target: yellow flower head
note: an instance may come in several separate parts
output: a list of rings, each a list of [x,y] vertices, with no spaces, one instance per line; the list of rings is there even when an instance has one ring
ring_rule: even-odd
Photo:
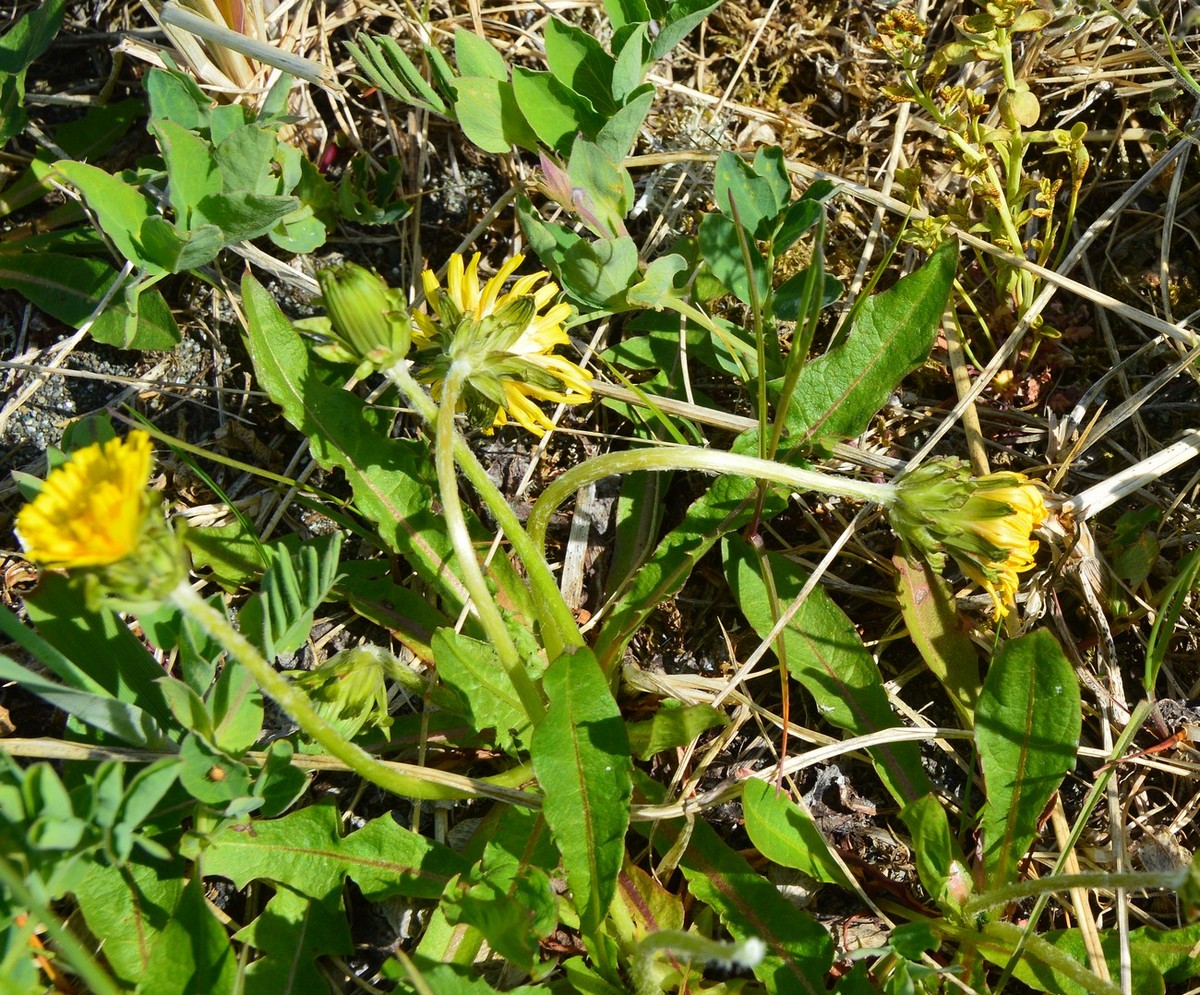
[[[91,445],[74,452],[69,461],[50,472],[36,498],[19,511],[15,528],[29,560],[42,566],[57,569],[107,566],[122,560],[137,549],[151,503],[147,492],[152,463],[150,436],[137,429],[124,438]]]
[[[897,480],[898,500],[888,513],[893,527],[909,547],[925,557],[937,569],[943,568],[947,552],[970,579],[984,588],[992,598],[997,618],[1007,615],[1020,584],[1018,575],[1033,568],[1039,544],[1032,534],[1048,517],[1041,485],[1019,473],[1003,472],[975,478],[961,461],[949,459],[930,462]]]
[[[429,269],[421,275],[427,303],[432,312],[414,312],[413,340],[420,379],[433,385],[436,397],[451,363],[465,361],[471,370],[463,392],[464,403],[475,424],[489,432],[511,418],[539,437],[554,425],[535,402],[583,403],[591,399],[591,375],[576,363],[551,353],[556,346],[570,342],[562,323],[573,313],[568,303],[552,303],[560,291],[544,271],[519,277],[506,292],[503,286],[525,259],[517,254],[481,286],[478,273],[480,256],[477,252],[467,264],[459,253],[451,256],[444,289]]]

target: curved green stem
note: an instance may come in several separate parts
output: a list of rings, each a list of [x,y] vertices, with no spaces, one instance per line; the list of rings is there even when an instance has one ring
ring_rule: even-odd
[[[1062,892],[1073,889],[1160,889],[1177,890],[1188,879],[1188,869],[1159,872],[1087,872],[1054,876],[1033,880],[1027,880],[992,889],[969,900],[962,908],[962,914],[969,918],[991,909],[1047,893]]]
[[[534,723],[545,714],[545,705],[538,690],[529,676],[485,580],[463,513],[457,482],[454,454],[455,429],[454,420],[462,387],[471,372],[469,362],[457,360],[452,363],[442,386],[442,396],[435,422],[435,464],[443,513],[448,535],[459,561],[459,568],[481,623],[517,693],[528,718]]]
[[[676,447],[663,449],[649,449],[600,455],[565,472],[542,493],[530,513],[527,525],[529,536],[540,551],[543,547],[548,524],[555,510],[580,488],[608,476],[638,471],[695,470],[768,481],[806,491],[813,491],[870,501],[886,506],[893,504],[897,493],[895,485],[859,481],[789,466],[755,457],[695,447]]]
[[[385,765],[358,746],[348,741],[333,726],[317,713],[306,695],[294,686],[269,663],[253,644],[238,631],[224,614],[211,606],[183,581],[168,596],[171,603],[221,645],[230,656],[247,669],[259,685],[297,724],[302,732],[360,776],[381,788],[399,796],[425,800],[449,800],[471,797],[471,793],[427,781],[419,777],[399,773]]]
[[[525,568],[538,617],[543,643],[549,658],[553,660],[568,648],[585,646],[585,642],[571,611],[565,602],[540,547],[533,543],[507,501],[493,482],[459,433],[454,432],[453,456],[476,492],[485,503]],[[403,361],[387,371],[387,376],[402,392],[424,422],[431,428],[435,427],[439,410],[426,391],[410,374]]]

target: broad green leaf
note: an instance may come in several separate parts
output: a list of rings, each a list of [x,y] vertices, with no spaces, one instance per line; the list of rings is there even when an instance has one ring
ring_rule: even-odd
[[[239,104],[220,104],[211,108],[208,117],[209,124],[207,129],[208,137],[215,148],[227,139],[236,131],[253,122],[265,127],[266,104],[260,111],[258,116],[253,119],[248,109]],[[189,129],[202,131],[205,129]],[[274,86],[271,93],[275,92]]]
[[[809,283],[811,278],[807,267],[791,277],[774,289],[773,310],[776,317],[788,321],[797,321],[810,312],[811,305]],[[844,290],[842,283],[835,277],[827,274],[824,276],[820,300],[815,306],[822,310],[840,298]]]
[[[941,576],[923,563],[898,554],[892,558],[897,574],[898,599],[909,636],[927,666],[942,684],[951,701],[969,729],[974,725],[974,710],[981,688],[977,652],[954,602],[953,594]]]
[[[178,725],[184,729],[212,740],[212,719],[201,695],[195,690],[183,682],[164,674],[157,682]]]
[[[46,0],[38,6],[23,16],[6,32],[0,37],[0,73],[18,73],[24,70],[47,51],[61,26],[67,0]]]
[[[38,251],[18,254],[0,253],[0,288],[17,291],[40,309],[63,323],[77,327],[90,317],[117,275],[111,264],[99,258],[72,256],[57,252]]]
[[[23,130],[28,120],[23,106],[25,90],[25,76],[28,66],[45,53],[62,24],[66,0],[48,0],[23,16],[0,39],[0,147]]]
[[[638,25],[651,20],[651,15],[644,0],[603,0],[603,6],[615,32],[629,25]]]
[[[512,81],[517,102],[524,117],[543,144],[556,151],[567,152],[577,132],[581,132],[586,136],[593,138],[605,121],[581,97],[548,72],[530,70],[515,65]]]
[[[613,239],[606,239],[594,241],[580,240],[567,249],[563,257],[561,269],[564,290],[583,302],[602,307],[610,303],[619,304],[631,281],[637,274],[638,258],[636,245],[628,235]]]
[[[713,276],[746,305],[751,304],[751,278],[747,273],[745,259],[748,252],[752,270],[754,291],[759,302],[765,302],[769,288],[769,276],[764,258],[755,244],[752,230],[744,230],[745,251],[734,220],[722,214],[706,214],[701,221],[699,232],[699,245]]]
[[[421,595],[393,580],[388,562],[377,560],[344,562],[341,566],[342,575],[334,589],[335,597],[346,601],[357,614],[391,631],[394,636],[421,659],[431,659],[430,643],[436,630],[454,625]]]
[[[1033,988],[1041,988],[1056,995],[1085,992],[1089,995],[1120,995],[1122,989],[1110,980],[1103,980],[1089,969],[1086,957],[1078,958],[1047,941],[1039,934],[1007,921],[993,921],[983,924],[980,930],[951,928],[948,932],[963,948],[977,951],[994,964],[1005,967],[1013,963],[1015,976]],[[1137,962],[1131,990],[1148,995],[1163,995],[1162,979],[1142,970]]]
[[[693,900],[714,910],[735,940],[761,939],[768,951],[753,972],[772,995],[817,995],[826,991],[826,976],[833,962],[833,943],[828,933],[809,913],[795,908],[769,880],[754,871],[743,857],[730,848],[705,821],[699,818],[689,824],[690,836],[679,863]],[[686,828],[683,820],[653,822],[653,826],[635,822],[635,828],[650,835],[653,846],[661,854],[669,854]],[[658,794],[654,786],[646,786],[651,799]]]
[[[111,823],[105,827],[110,833],[109,848],[116,861],[127,864],[136,845],[160,861],[168,859],[166,854],[154,852],[155,845],[139,832],[177,781],[180,765],[174,756],[169,756],[140,769],[131,777]]]
[[[777,255],[781,255],[789,249],[799,237],[816,225],[822,213],[824,203],[837,189],[831,181],[819,180],[811,184],[802,196],[791,204],[784,213],[773,239],[774,248]]]
[[[390,895],[438,899],[452,877],[469,869],[469,863],[452,850],[399,826],[390,815],[380,816],[344,838],[339,834],[339,814],[333,805],[313,805],[281,818],[227,826],[212,836],[203,851],[204,873],[229,877],[241,889],[254,879],[264,879],[288,886],[301,894],[320,899],[339,891],[346,876],[354,880],[368,900],[378,901]]]
[[[251,945],[262,955],[251,962],[246,972],[246,995],[313,995],[330,990],[329,981],[316,965],[316,958],[330,954],[345,955],[353,952],[354,946],[340,894],[316,899],[279,885],[259,917],[234,935],[234,939]]]
[[[575,244],[583,240],[581,236],[562,225],[543,222],[534,210],[528,198],[522,196],[518,201],[518,217],[522,232],[533,250],[561,284],[562,280],[562,261],[566,251]]]
[[[594,136],[595,144],[615,161],[621,162],[630,154],[656,95],[654,84],[644,84],[631,92],[623,106],[613,113]]]
[[[617,103],[613,100],[612,87],[615,61],[594,37],[579,27],[551,16],[546,22],[544,35],[547,63],[553,76],[571,90],[587,99],[595,110],[606,118],[617,110]]]
[[[38,588],[24,600],[30,619],[44,639],[69,658],[105,691],[120,701],[134,703],[147,712],[165,729],[173,724],[157,681],[163,676],[162,668],[118,616],[109,609],[88,610],[81,602],[77,590],[60,574],[47,573],[42,576]]]
[[[544,794],[543,813],[559,849],[584,936],[593,935],[599,928],[611,903],[624,854],[624,835],[629,823],[632,767],[628,743],[618,707],[592,652],[582,649],[558,658],[547,670],[542,681],[549,703],[547,713],[535,727],[530,748],[534,770]]]
[[[747,239],[767,239],[775,219],[786,203],[790,188],[784,190],[781,197],[776,183],[766,176],[762,176],[739,156],[729,151],[723,151],[718,158],[715,170],[713,199],[719,211],[736,224],[740,223],[747,233]]]
[[[362,401],[350,393],[324,385],[311,368],[308,352],[302,340],[266,290],[249,275],[243,283],[250,351],[259,383],[283,410],[285,417],[309,439],[314,458],[325,468],[341,468],[353,489],[357,509],[378,527],[380,538],[394,551],[403,553],[424,580],[457,605],[463,604],[466,594],[451,568],[453,552],[440,517],[433,512],[433,487],[426,444],[418,441],[391,440],[381,436],[369,418]]]
[[[136,188],[123,180],[87,163],[62,160],[55,163],[55,170],[81,193],[88,207],[95,215],[99,225],[126,259],[151,271],[162,270],[144,252],[140,243],[141,230],[146,219],[158,215],[152,202]]]
[[[455,81],[457,96],[455,111],[459,123],[468,139],[483,150],[495,154],[509,153],[513,146],[529,149],[537,148],[538,140],[517,103],[512,86],[507,80],[497,80],[487,77],[470,77],[464,76]]]
[[[539,944],[559,925],[558,900],[549,876],[545,871],[528,865],[501,849],[489,845],[482,860],[467,873],[454,879],[446,889],[440,908],[449,923],[470,925],[482,934],[491,949],[517,968],[540,979],[553,967],[553,962],[543,962]]]
[[[915,862],[921,882],[929,896],[943,908],[952,911],[960,907],[968,894],[955,895],[948,893],[947,887],[953,875],[960,874],[965,878],[962,883],[965,891],[969,881],[966,861],[957,842],[952,835],[945,807],[935,795],[927,795],[910,803],[901,810],[901,817],[910,833],[915,856]],[[957,860],[958,868],[953,865]]]
[[[447,686],[453,689],[462,701],[466,716],[475,731],[495,730],[495,740],[502,750],[513,753],[527,745],[529,733],[529,720],[509,676],[501,666],[493,644],[472,639],[443,627],[432,637],[432,651],[438,674]]]
[[[865,301],[845,342],[807,364],[799,375],[786,421],[794,444],[825,444],[860,435],[903,377],[924,363],[936,337],[954,277],[958,248],[953,241],[938,249],[919,270],[901,279],[894,287]]]
[[[308,779],[304,772],[292,764],[293,748],[288,740],[276,740],[267,749],[265,762],[260,770],[253,787],[253,794],[262,800],[262,805],[257,811],[258,817],[270,819],[280,815],[294,804],[307,789]]]
[[[557,869],[559,858],[544,820],[539,813],[523,810],[513,806],[494,806],[482,819],[460,854],[468,862],[480,861],[487,849],[500,849],[523,866],[549,871]],[[452,926],[439,906],[433,913],[413,955],[414,962],[420,964],[446,962],[465,969],[472,967],[483,944],[483,936],[477,929]]]
[[[721,4],[722,0],[675,0],[670,5],[659,31],[652,44],[648,64],[653,64],[663,57],[707,17],[714,10]]]
[[[239,756],[255,744],[261,735],[264,709],[262,695],[257,683],[247,669],[235,660],[228,658],[208,696],[207,702],[214,725],[212,738],[214,745],[234,756]]]
[[[508,82],[508,69],[504,58],[487,39],[473,32],[457,29],[454,36],[455,56],[458,70],[462,78],[483,77],[502,82]],[[455,81],[457,86],[461,79]]]
[[[266,568],[262,542],[240,520],[229,525],[204,527],[189,529],[184,533],[184,540],[192,557],[193,567],[199,571],[208,571],[203,575],[231,593],[250,581],[259,577]]]
[[[184,231],[160,216],[153,216],[146,219],[141,228],[139,238],[145,256],[167,272],[177,273],[202,266],[214,260],[228,242],[223,232],[215,225],[201,223],[189,231]]]
[[[179,775],[180,783],[192,797],[205,804],[224,810],[237,800],[236,808],[239,814],[249,807],[239,801],[251,795],[251,775],[248,767],[209,745],[208,740],[198,735],[188,735],[182,742],[179,755],[180,759]]]
[[[648,36],[648,24],[636,24],[623,40],[619,49],[613,47],[616,58],[612,68],[612,95],[617,104],[624,106],[642,83],[644,77],[646,40]]]
[[[633,937],[635,941],[658,930],[682,930],[685,923],[685,910],[682,896],[632,861],[627,858],[618,886],[618,901],[623,903],[633,924]]]
[[[1005,885],[1015,879],[1017,864],[1037,834],[1040,815],[1065,775],[1075,766],[1081,723],[1081,707],[1078,680],[1072,666],[1053,635],[1045,629],[1004,642],[991,662],[976,710],[975,731],[986,795],[981,821],[984,863],[991,886]]]
[[[742,798],[745,827],[751,841],[761,854],[773,863],[801,871],[815,880],[850,889],[851,885],[837,860],[832,856],[828,844],[807,811],[798,806],[772,784],[757,778],[750,778],[745,782]]]
[[[221,191],[221,181],[210,145],[195,134],[170,121],[152,121],[150,127],[156,138],[163,155],[168,175],[167,193],[178,225],[185,230],[192,227],[191,210],[204,197]]]
[[[389,976],[403,981],[410,978],[419,988],[404,984],[397,990],[406,994],[425,995],[431,992],[437,995],[499,995],[498,990],[494,988],[483,978],[477,976],[478,971],[468,964],[458,964],[438,963],[425,957],[413,956],[412,960],[412,974],[398,965],[391,968]],[[504,987],[505,995],[544,995],[545,986],[522,985],[515,988]]]
[[[234,243],[255,238],[267,233],[301,206],[299,200],[293,196],[281,196],[244,191],[207,196],[196,205],[195,216],[199,221],[211,223],[220,229],[227,243]]]
[[[145,102],[134,97],[105,105],[90,107],[82,118],[61,125],[54,133],[55,144],[72,159],[93,160],[106,152],[127,133],[133,122],[145,114]],[[9,214],[36,201],[54,188],[48,180],[53,167],[48,152],[40,151],[28,168],[19,178],[0,191],[0,216]]]
[[[821,717],[831,725],[860,736],[901,725],[891,708],[879,669],[851,621],[819,585],[813,589],[782,634],[788,672],[814,697]],[[760,559],[747,541],[732,535],[725,540],[724,556],[727,579],[740,609],[760,637],[765,637],[777,622],[760,571]],[[876,746],[869,751],[880,778],[896,800],[904,804],[934,790],[923,769],[917,743],[905,742]],[[789,607],[808,577],[795,562],[769,552],[761,561],[770,569],[780,608]]]
[[[24,108],[24,71],[17,73],[7,73],[0,70],[0,145],[6,145],[8,141],[22,132],[28,122],[28,115]]]
[[[753,172],[768,185],[778,206],[777,213],[788,205],[792,197],[792,186],[782,149],[777,146],[764,146],[758,148],[752,161]]]
[[[668,256],[660,256],[647,266],[641,283],[635,283],[624,296],[631,306],[657,308],[664,306],[664,302],[679,295],[676,285],[676,278],[688,268],[688,261],[674,252]]]
[[[41,698],[53,706],[100,731],[137,748],[162,749],[170,747],[170,742],[152,717],[134,703],[120,701],[108,696],[62,685],[28,670],[6,655],[0,653],[0,679],[17,683],[24,690]]]
[[[171,920],[182,898],[185,884],[179,867],[152,863],[133,862],[121,869],[106,864],[92,863],[82,881],[73,892],[88,928],[103,944],[105,960],[119,981],[129,985],[136,984],[149,963],[150,955],[162,932]]]
[[[180,72],[151,68],[147,74],[144,85],[149,99],[151,121],[168,120],[189,131],[198,132],[208,128],[215,102],[201,90],[191,78]]]
[[[173,349],[181,340],[181,333],[172,313],[160,291],[143,283],[126,287],[125,292],[116,298],[92,326],[90,333],[93,340],[120,348],[148,351]]]
[[[633,755],[645,761],[658,752],[687,746],[708,729],[728,724],[728,720],[724,713],[706,704],[682,705],[677,701],[665,700],[651,719],[628,724],[627,733]]]
[[[218,144],[213,153],[214,165],[219,173],[221,183],[220,193],[253,193],[263,195],[278,193],[278,181],[272,174],[272,164],[279,142],[276,133],[272,130],[248,123],[235,129]]]
[[[1146,927],[1129,932],[1129,944],[1132,981],[1130,990],[1142,995],[1162,995],[1166,982],[1183,983],[1197,977],[1196,944],[1200,937],[1197,927],[1193,925],[1171,932]],[[1021,958],[1017,963],[1014,975],[1035,990],[1051,992],[1055,995],[1090,995],[1094,988],[1087,987],[1043,961]],[[1046,931],[1038,938],[1083,967],[1090,965],[1088,950],[1078,929]],[[1099,934],[1100,947],[1105,956],[1111,978],[1120,978],[1121,939],[1116,930],[1101,930]]]
[[[137,991],[146,995],[192,995],[202,992],[206,995],[232,995],[239,990],[237,958],[223,926],[205,900],[202,880],[197,873],[187,884],[170,917],[161,932],[139,977]]]

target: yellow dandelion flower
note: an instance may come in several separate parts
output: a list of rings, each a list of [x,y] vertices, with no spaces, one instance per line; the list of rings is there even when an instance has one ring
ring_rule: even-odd
[[[147,488],[152,466],[151,442],[148,433],[135,429],[126,438],[97,443],[76,451],[68,462],[50,472],[39,494],[17,514],[16,529],[29,561],[54,569],[107,566],[121,561],[137,549],[150,505]]]
[[[965,574],[992,597],[996,618],[1007,615],[1020,585],[1019,575],[1033,568],[1039,545],[1033,534],[1048,517],[1041,485],[1019,473],[1003,472],[975,478],[959,460],[932,461],[897,480],[898,501],[889,510],[890,522],[906,544],[924,556],[937,570],[943,567],[947,553],[957,562]]]
[[[504,285],[525,260],[519,253],[505,263],[496,274],[481,285],[478,272],[480,256],[477,252],[467,264],[459,253],[450,258],[444,288],[431,270],[421,274],[428,310],[413,313],[413,337],[420,380],[431,384],[436,398],[451,362],[465,362],[471,370],[463,391],[463,403],[474,423],[488,432],[512,419],[539,437],[554,425],[535,402],[580,403],[591,400],[591,374],[567,358],[552,353],[555,347],[570,342],[563,324],[573,313],[568,303],[553,303],[560,290],[544,271],[521,276],[505,291]]]

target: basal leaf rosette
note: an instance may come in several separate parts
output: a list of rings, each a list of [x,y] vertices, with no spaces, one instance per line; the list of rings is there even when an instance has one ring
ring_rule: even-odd
[[[1020,585],[1019,575],[1033,568],[1039,544],[1033,534],[1048,517],[1042,485],[1017,472],[1001,472],[976,478],[962,461],[955,459],[934,460],[897,479],[897,497],[888,512],[891,524],[909,549],[940,571],[949,553],[968,577],[991,595],[997,619],[1008,614]]]
[[[591,374],[574,362],[552,351],[569,342],[563,323],[573,314],[569,304],[554,302],[560,290],[544,271],[519,277],[506,291],[503,286],[525,260],[519,253],[481,286],[478,271],[479,253],[466,263],[460,254],[451,256],[444,288],[433,272],[426,270],[422,277],[428,310],[413,313],[413,339],[417,379],[431,386],[435,397],[440,399],[441,387],[452,364],[468,370],[461,397],[473,425],[488,433],[512,419],[537,436],[554,427],[537,402],[582,403],[591,400]]]
[[[150,436],[136,429],[123,439],[116,438],[81,448],[48,475],[36,497],[17,514],[15,528],[27,559],[43,568],[81,573],[90,604],[102,596],[114,597],[128,605],[157,601],[186,576],[186,557],[161,514],[158,498],[148,488],[153,463]]]

